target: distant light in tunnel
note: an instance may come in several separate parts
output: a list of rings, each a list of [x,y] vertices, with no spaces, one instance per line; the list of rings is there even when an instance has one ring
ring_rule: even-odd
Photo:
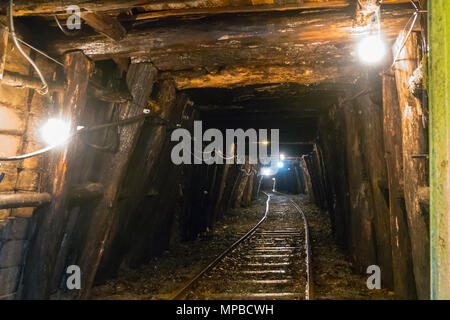
[[[283,168],[284,166],[284,162],[280,161],[277,163],[278,168]]]
[[[60,119],[53,118],[48,120],[40,130],[41,137],[45,143],[49,146],[57,146],[62,144],[66,142],[70,137],[70,124]]]
[[[386,53],[386,45],[382,40],[379,35],[372,35],[363,39],[358,45],[357,51],[360,58],[364,63],[370,64],[374,64],[378,63],[385,57]]]

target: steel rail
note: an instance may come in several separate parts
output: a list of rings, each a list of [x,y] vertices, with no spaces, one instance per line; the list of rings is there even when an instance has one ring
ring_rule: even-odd
[[[307,282],[305,290],[305,296],[306,300],[314,300],[313,284],[311,266],[311,258],[312,254],[310,244],[310,236],[308,223],[305,215],[303,211],[297,203],[293,200],[289,198],[289,200],[294,207],[302,216],[303,222],[304,222],[305,242],[306,260]],[[275,191],[274,193],[284,197],[285,195],[279,192]]]
[[[267,219],[269,211],[269,204],[272,196],[264,192],[267,197],[265,213],[262,219],[249,231],[242,237],[225,250],[206,267],[193,278],[182,288],[173,295],[169,300],[179,300],[185,294],[187,290],[194,286],[201,277],[206,273],[212,269],[220,262],[231,252],[238,246],[247,239],[254,234],[261,225]]]
[[[291,199],[289,199],[292,205],[301,213],[303,221],[304,221],[305,239],[306,262],[307,282],[305,290],[305,296],[306,300],[313,300],[314,298],[313,284],[311,266],[311,258],[312,254],[310,244],[310,236],[308,223],[306,217],[303,211],[295,201]]]

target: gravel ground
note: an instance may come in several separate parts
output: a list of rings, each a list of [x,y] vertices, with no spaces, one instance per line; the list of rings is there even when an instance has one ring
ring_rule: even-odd
[[[92,288],[91,299],[110,300],[153,300],[168,299],[187,282],[200,271],[219,254],[238,239],[239,235],[246,232],[261,219],[265,209],[265,198],[254,202],[251,207],[234,210],[216,224],[215,229],[202,235],[195,241],[183,244],[137,269],[121,269],[117,278],[109,280],[106,284]],[[351,264],[341,249],[335,244],[331,231],[331,225],[328,216],[322,213],[303,196],[295,196],[296,200],[306,214],[310,228],[313,256],[312,264],[315,296],[316,299],[361,299],[365,300],[382,299],[393,299],[393,293],[383,290],[368,290],[365,284],[367,278],[354,272]]]

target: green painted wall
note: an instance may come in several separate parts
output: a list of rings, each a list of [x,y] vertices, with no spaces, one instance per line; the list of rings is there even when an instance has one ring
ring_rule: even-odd
[[[429,37],[430,41],[429,79],[430,109],[430,184],[431,196],[430,200],[431,220],[430,224],[431,244],[431,285],[432,299],[450,299],[449,250],[449,231],[450,175],[450,170],[449,166],[450,150],[449,98],[450,90],[450,0],[430,0],[428,4]]]

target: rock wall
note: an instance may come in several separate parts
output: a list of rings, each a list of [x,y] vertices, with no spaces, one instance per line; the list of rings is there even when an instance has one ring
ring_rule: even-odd
[[[329,211],[338,243],[345,247],[360,272],[365,273],[368,266],[377,265],[381,267],[383,287],[393,290],[399,298],[410,299],[429,299],[429,234],[424,224],[428,223],[426,196],[427,181],[417,178],[426,176],[428,169],[422,164],[427,153],[427,141],[421,137],[427,132],[426,102],[420,101],[403,88],[413,74],[414,68],[396,68],[398,72],[384,75],[369,74],[359,79],[352,92],[338,101],[320,121],[319,150],[304,158],[311,182],[312,199],[324,210]],[[418,48],[414,33],[405,48]],[[325,169],[319,168],[322,158]],[[403,57],[402,61],[416,61]],[[405,54],[411,56],[416,49]],[[399,70],[407,74],[398,74]],[[324,180],[320,179],[320,175],[324,175]]]
[[[47,118],[47,107],[43,98],[32,90],[12,87],[0,84],[0,156],[5,157],[14,156],[35,151],[42,147],[38,130]],[[0,284],[0,299],[14,299],[18,290],[24,262],[24,258],[29,242],[29,223],[35,208],[0,209]],[[39,192],[42,187],[43,168],[44,161],[42,157],[13,162],[0,162],[0,194],[27,193]],[[18,52],[10,40],[7,46],[5,71],[17,73],[26,76],[33,74],[28,64]],[[35,57],[43,70],[47,75],[53,73],[53,67],[39,57]]]

